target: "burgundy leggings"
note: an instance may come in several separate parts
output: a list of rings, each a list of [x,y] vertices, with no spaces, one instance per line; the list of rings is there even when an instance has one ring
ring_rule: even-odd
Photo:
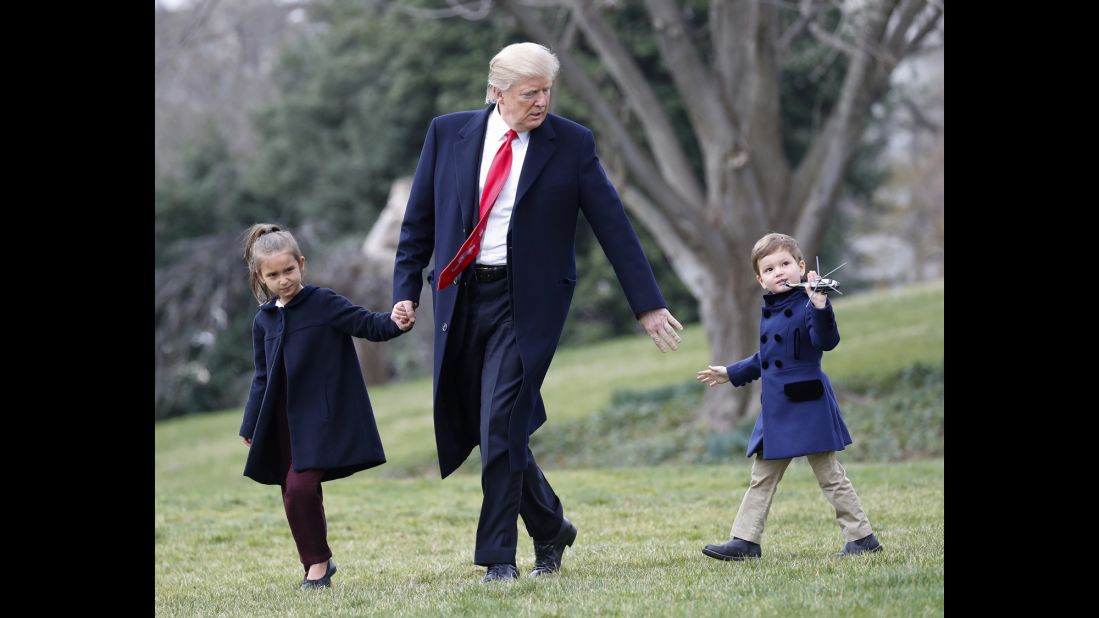
[[[295,471],[291,464],[290,434],[286,406],[285,376],[283,372],[280,394],[275,407],[279,448],[285,473],[281,488],[286,515],[302,564],[306,571],[313,564],[326,562],[333,555],[326,541],[327,531],[321,482],[325,471],[318,469]]]

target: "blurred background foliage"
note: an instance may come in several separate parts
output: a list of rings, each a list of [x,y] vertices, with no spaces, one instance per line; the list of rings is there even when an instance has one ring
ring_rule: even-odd
[[[307,257],[307,280],[331,287],[373,310],[389,310],[388,280],[363,269],[360,246],[385,205],[394,182],[413,173],[426,128],[435,115],[483,106],[487,60],[505,44],[528,39],[513,16],[491,5],[483,14],[442,16],[434,13],[455,3],[430,2],[237,0],[160,3],[156,5],[155,302],[157,419],[242,405],[252,371],[250,326],[255,310],[239,248],[240,232],[256,221],[279,222],[294,231]],[[846,268],[845,288],[853,291],[943,276],[943,93],[941,46],[907,64],[879,106],[847,172],[839,207],[820,249],[836,265],[859,247],[886,239],[902,249],[898,263]],[[810,36],[797,37],[784,55],[780,82],[783,149],[791,164],[800,160],[821,120],[835,104],[846,70],[845,56]],[[636,324],[611,269],[586,223],[577,225],[578,285],[562,345],[570,347],[636,331]],[[641,2],[599,2],[603,13],[657,94],[695,167],[702,165],[683,104],[668,73]],[[427,375],[430,367],[430,329],[421,328],[372,361],[374,381]],[[684,324],[699,320],[698,307],[649,232],[633,218],[668,304]],[[546,19],[610,98],[617,95],[597,56],[576,33],[567,11],[548,12]],[[585,103],[563,84],[554,84],[554,111],[601,132]],[[692,26],[706,33],[707,2],[684,2],[684,14]],[[599,141],[600,155],[616,183],[617,154],[606,139]],[[842,13],[821,11],[822,25],[835,26]],[[796,26],[797,11],[781,13],[785,26]]]

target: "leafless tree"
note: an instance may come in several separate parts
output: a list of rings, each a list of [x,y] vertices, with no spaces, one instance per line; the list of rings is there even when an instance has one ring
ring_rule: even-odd
[[[155,11],[155,150],[155,159],[159,170],[167,172],[178,162],[182,146],[207,123],[212,123],[224,137],[234,155],[247,160],[255,151],[255,140],[251,125],[251,113],[276,93],[270,75],[278,54],[287,43],[306,33],[308,22],[300,18],[306,3],[269,0],[199,0],[177,10],[168,10],[158,6]]]
[[[646,0],[645,7],[662,56],[687,112],[703,163],[700,174],[690,165],[687,153],[656,93],[604,15],[604,8],[616,2],[498,0],[532,38],[557,51],[562,65],[561,79],[589,106],[600,134],[608,137],[629,181],[619,188],[626,207],[652,232],[686,286],[699,303],[713,362],[729,362],[748,356],[757,346],[756,319],[759,288],[747,257],[755,240],[769,231],[782,230],[799,238],[807,255],[815,254],[833,212],[844,175],[871,116],[871,108],[889,90],[891,73],[900,61],[921,49],[932,33],[942,34],[943,3],[924,0],[803,0],[797,3],[774,0],[710,0],[708,12],[709,46],[702,48],[676,0]],[[783,153],[778,81],[787,44],[804,31],[847,58],[847,69],[838,101],[817,130],[806,155],[793,167]],[[638,140],[601,86],[541,16],[547,4],[563,8],[598,57],[645,137]],[[750,389],[710,389],[702,411],[715,429],[723,429],[746,414],[759,391]],[[843,12],[838,27],[824,28],[823,14],[837,10]],[[798,19],[785,32],[780,26],[781,11],[796,11]]]

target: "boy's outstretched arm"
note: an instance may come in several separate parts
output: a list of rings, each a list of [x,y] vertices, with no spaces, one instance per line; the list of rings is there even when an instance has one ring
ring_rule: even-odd
[[[729,381],[735,386],[739,387],[757,379],[762,375],[762,370],[758,352],[752,356],[729,366],[726,369]]]
[[[734,386],[742,386],[760,377],[761,371],[758,352],[752,356],[727,367],[711,365],[705,370],[697,372],[697,380],[711,387],[731,381]]]
[[[710,365],[708,369],[697,372],[697,379],[710,387],[729,382],[727,370],[724,366],[714,366]]]

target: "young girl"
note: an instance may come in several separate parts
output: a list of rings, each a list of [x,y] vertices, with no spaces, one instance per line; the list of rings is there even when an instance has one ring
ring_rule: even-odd
[[[239,434],[250,448],[243,474],[259,483],[281,486],[286,515],[306,574],[301,584],[302,590],[327,587],[336,569],[327,541],[321,482],[337,479],[386,462],[351,336],[364,337],[372,341],[388,340],[412,328],[411,320],[363,309],[332,290],[302,283],[305,259],[291,233],[271,224],[255,224],[245,233],[244,258],[249,267],[251,291],[261,303],[253,324],[255,371]]]

